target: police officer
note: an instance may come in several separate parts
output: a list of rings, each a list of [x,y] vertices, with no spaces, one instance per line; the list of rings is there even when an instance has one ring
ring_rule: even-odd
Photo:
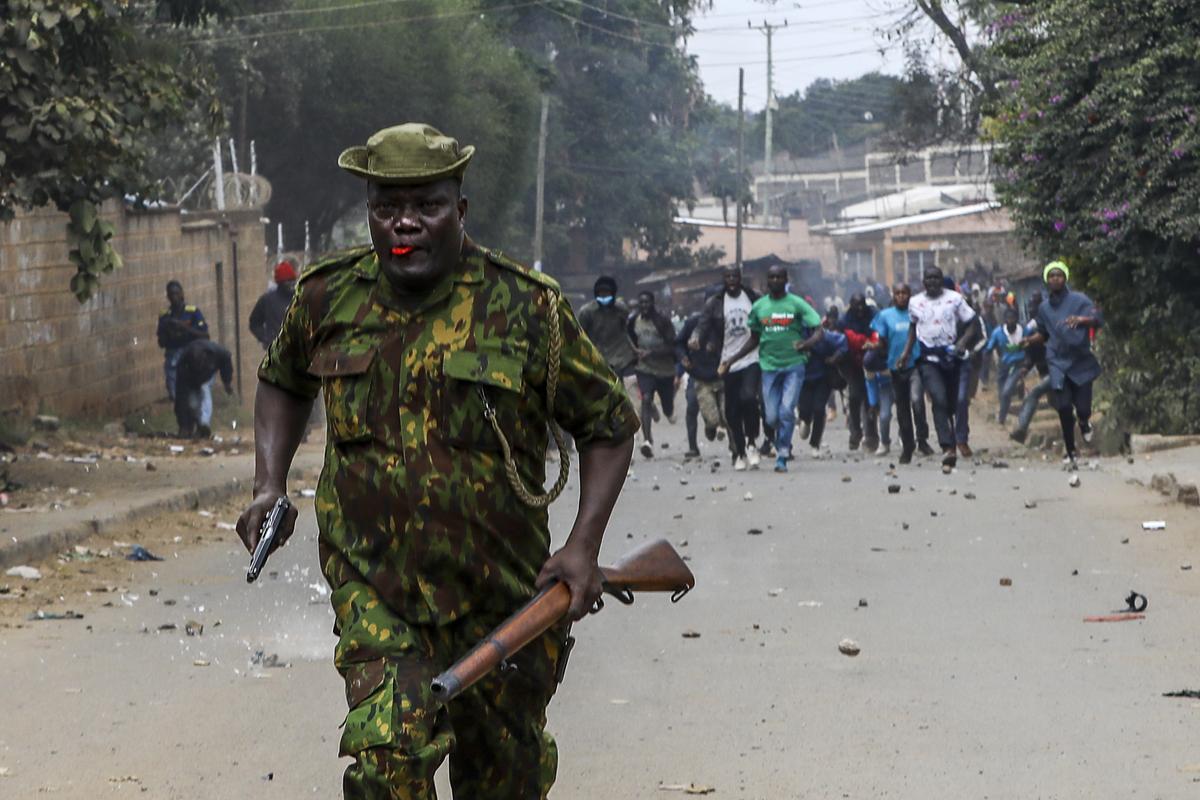
[[[294,303],[260,368],[255,414],[257,461],[253,502],[239,520],[238,533],[252,550],[261,522],[286,487],[287,472],[313,399],[323,389],[329,442],[316,500],[321,564],[332,591],[338,638],[334,661],[345,680],[349,708],[339,754],[354,757],[343,783],[346,798],[434,798],[433,773],[448,754],[455,796],[480,799],[545,797],[556,773],[556,748],[543,727],[565,643],[565,625],[552,629],[518,653],[508,676],[492,674],[442,709],[433,702],[429,681],[543,586],[558,579],[571,591],[570,620],[581,618],[602,592],[597,550],[629,465],[638,417],[620,382],[584,333],[554,281],[475,244],[463,231],[468,204],[460,185],[474,150],[424,124],[405,124],[380,131],[339,157],[340,167],[365,180],[371,246],[351,250],[314,265],[298,281]],[[545,495],[540,495],[551,419],[573,436],[580,451],[581,489],[578,513],[565,545],[551,556]],[[294,511],[281,528],[285,539],[295,522]]]
[[[190,342],[209,338],[208,326],[202,313],[195,305],[186,304],[182,286],[177,280],[170,280],[166,286],[166,295],[170,306],[160,314],[157,326],[157,343],[164,351],[164,375],[169,398],[175,400],[176,369],[181,352]]]

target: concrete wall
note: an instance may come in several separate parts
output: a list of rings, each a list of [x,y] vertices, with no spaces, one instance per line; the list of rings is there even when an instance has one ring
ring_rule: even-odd
[[[165,283],[172,278],[182,282],[188,303],[198,305],[209,322],[212,338],[235,352],[235,323],[241,330],[241,369],[246,399],[253,397],[254,372],[262,350],[248,331],[248,314],[270,278],[258,210],[184,215],[175,209],[136,213],[111,202],[102,213],[117,228],[114,244],[124,261],[124,268],[102,278],[99,292],[85,304],[79,304],[68,288],[75,268],[67,259],[66,215],[49,209],[19,214],[12,222],[0,225],[0,412],[49,413],[103,417],[119,416],[167,396],[162,373],[162,355],[155,338],[158,315],[166,308]],[[231,233],[236,237],[239,259],[237,304],[241,319],[235,318]]]

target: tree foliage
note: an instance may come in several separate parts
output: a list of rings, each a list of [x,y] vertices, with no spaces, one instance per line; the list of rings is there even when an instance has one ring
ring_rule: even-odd
[[[683,37],[691,31],[691,15],[708,4],[699,0],[608,0],[604,5],[568,0],[554,0],[508,13],[507,35],[536,69],[551,100],[546,187],[546,253],[549,264],[565,264],[575,259],[594,269],[623,263],[622,242],[631,239],[655,266],[676,265],[686,256],[684,245],[694,233],[674,222],[677,205],[693,198],[694,152],[687,134],[690,114],[702,97],[696,64],[683,51]],[[532,223],[532,204],[527,205],[526,220]],[[504,5],[503,0],[490,0],[492,5]]]
[[[522,201],[531,190],[536,129],[536,85],[528,67],[498,32],[496,15],[479,13],[478,4],[467,0],[416,0],[399,6],[369,3],[355,9],[329,0],[296,0],[235,18],[194,45],[217,69],[231,132],[236,135],[245,171],[247,140],[255,140],[259,171],[271,181],[273,189],[267,215],[283,224],[288,248],[299,249],[307,220],[318,247],[328,246],[334,225],[344,218],[364,221],[365,185],[336,167],[337,155],[346,147],[363,144],[375,130],[408,121],[424,121],[476,147],[479,154],[468,171],[464,189],[471,203],[467,226],[482,242],[506,246]]]
[[[11,219],[17,208],[31,208],[50,203],[70,214],[71,260],[79,269],[70,286],[81,302],[92,296],[101,275],[121,265],[120,258],[110,245],[112,227],[97,217],[96,208],[104,200],[132,195],[143,201],[158,197],[158,177],[145,168],[155,140],[197,108],[207,109],[214,126],[218,107],[201,66],[178,46],[172,34],[178,24],[198,22],[225,8],[219,0],[167,0],[134,6],[115,0],[8,0],[0,25],[0,149],[0,220]]]
[[[1072,281],[1092,292],[1104,308],[1108,324],[1100,339],[1112,409],[1129,426],[1164,432],[1200,431],[1200,353],[1193,336],[1200,324],[1200,127],[1200,14],[1191,0],[1153,0],[1132,6],[1117,0],[1049,0],[1005,14],[994,22],[991,55],[1010,78],[998,91],[985,131],[997,144],[1000,195],[1033,247],[1045,256],[1065,257],[1072,266]]]

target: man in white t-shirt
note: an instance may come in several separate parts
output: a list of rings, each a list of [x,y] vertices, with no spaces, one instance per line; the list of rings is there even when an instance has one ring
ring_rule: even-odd
[[[754,349],[732,364],[724,378],[725,416],[728,425],[734,470],[741,470],[759,465],[760,457],[756,444],[760,429],[760,410],[761,372],[758,362],[758,350]],[[733,265],[726,267],[723,276],[724,292],[711,298],[705,305],[693,339],[699,341],[721,341],[721,362],[740,352],[751,337],[747,324],[751,307],[760,295],[742,285],[742,272]]]
[[[937,437],[943,452],[943,471],[949,473],[956,464],[955,410],[957,406],[960,370],[965,367],[965,359],[979,334],[979,325],[965,325],[975,319],[975,314],[961,294],[944,286],[944,275],[938,267],[929,267],[924,271],[923,282],[925,290],[909,301],[910,324],[906,346],[898,362],[907,363],[916,342],[921,344],[918,366],[924,388],[930,395]]]

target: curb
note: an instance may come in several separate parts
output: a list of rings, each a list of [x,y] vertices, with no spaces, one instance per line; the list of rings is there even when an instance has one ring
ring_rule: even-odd
[[[39,561],[70,548],[90,537],[107,533],[116,528],[126,526],[145,517],[160,513],[198,508],[204,505],[223,502],[238,492],[247,489],[253,481],[248,478],[231,478],[222,482],[198,488],[181,490],[169,496],[129,508],[123,511],[36,536],[0,547],[0,569]]]

